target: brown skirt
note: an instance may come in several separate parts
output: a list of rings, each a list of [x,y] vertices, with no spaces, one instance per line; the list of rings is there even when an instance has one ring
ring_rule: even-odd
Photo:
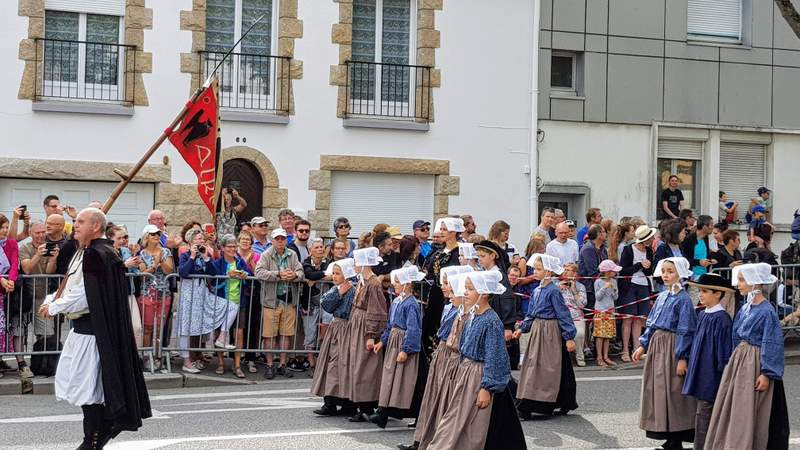
[[[716,398],[704,448],[711,450],[741,448],[760,450],[766,449],[769,436],[770,413],[775,382],[770,382],[768,390],[761,392],[755,391],[754,387],[761,370],[760,363],[760,348],[751,345],[743,341],[734,351],[724,371]]]
[[[557,320],[535,319],[531,328],[529,344],[525,352],[525,359],[521,370],[519,386],[517,393],[517,398],[551,403],[556,401],[561,386],[562,342],[561,330]],[[569,360],[563,363],[571,363]]]
[[[438,421],[448,409],[454,381],[460,362],[460,353],[450,348],[442,340],[435,351],[431,363],[420,411],[415,430],[414,440],[419,443],[418,449],[424,450],[433,438]]]
[[[402,409],[410,409],[418,371],[418,359],[419,353],[409,354],[405,363],[398,363],[397,358],[402,349],[403,340],[405,335],[405,330],[393,327],[390,334],[385,354],[379,398],[379,406]]]
[[[311,389],[311,393],[317,396],[333,396],[339,398],[346,399],[350,379],[347,354],[349,341],[348,326],[348,321],[344,319],[334,318],[327,330],[320,349]]]
[[[353,307],[349,323],[349,341],[347,347],[349,373],[350,377],[349,387],[346,391],[348,399],[356,403],[371,402],[378,401],[381,383],[382,361],[382,356],[366,349],[366,311]]]
[[[448,399],[450,406],[438,422],[433,439],[427,448],[431,450],[480,450],[484,449],[491,416],[492,407],[491,402],[486,408],[480,409],[476,406],[476,402],[484,367],[482,362],[477,362],[465,358],[460,364],[451,397]]]
[[[684,378],[676,375],[677,361],[675,357],[675,343],[676,337],[674,333],[658,329],[651,338],[644,367],[641,394],[641,406],[639,427],[645,431],[661,433],[667,432],[672,433],[694,429],[694,421],[696,410],[696,400],[692,397],[682,395],[682,390]]]

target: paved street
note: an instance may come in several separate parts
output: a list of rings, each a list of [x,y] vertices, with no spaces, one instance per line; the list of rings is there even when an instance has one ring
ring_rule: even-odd
[[[148,420],[140,433],[123,433],[109,448],[118,450],[139,449],[389,449],[401,442],[410,442],[413,434],[403,421],[391,421],[387,430],[381,431],[370,424],[352,424],[341,418],[318,418],[310,411],[321,403],[307,392],[311,381],[305,378],[264,384],[222,387],[155,390],[150,393],[156,418]],[[529,448],[653,448],[656,442],[646,439],[637,426],[640,372],[636,370],[619,371],[581,371],[578,375],[578,396],[580,407],[575,414],[545,422],[523,422]],[[56,403],[52,396],[35,395],[31,396],[3,396],[0,411],[0,434],[3,448],[22,449],[73,449],[81,438],[81,411],[63,403]],[[800,366],[787,366],[787,398],[793,430],[800,430],[800,385]],[[792,448],[800,448],[800,431],[792,433]]]

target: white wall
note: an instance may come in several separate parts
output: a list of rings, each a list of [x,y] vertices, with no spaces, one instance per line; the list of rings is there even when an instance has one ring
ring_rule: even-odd
[[[544,120],[539,122],[539,128],[545,132],[544,140],[539,144],[539,176],[545,184],[572,183],[586,183],[591,189],[591,207],[600,208],[604,216],[616,219],[625,216],[640,216],[647,219],[650,190],[649,172],[651,163],[649,126],[598,124]]]
[[[298,210],[314,209],[314,192],[308,190],[308,170],[318,168],[320,153],[443,159],[451,161],[450,175],[461,176],[461,196],[450,198],[450,213],[473,213],[480,232],[486,232],[492,221],[501,217],[512,224],[512,239],[523,244],[528,238],[528,176],[521,171],[528,161],[529,81],[531,70],[531,27],[532,1],[508,0],[499,8],[491,2],[448,1],[436,16],[437,29],[441,30],[442,47],[436,51],[437,67],[442,69],[442,87],[434,91],[436,121],[428,132],[356,129],[345,129],[336,117],[336,87],[329,85],[329,67],[338,61],[338,46],[331,43],[331,25],[338,21],[338,4],[329,1],[299,0],[299,17],[304,23],[304,37],[296,41],[295,57],[304,62],[304,78],[294,82],[296,113],[288,125],[222,123],[223,147],[237,145],[236,137],[248,139],[246,145],[262,150],[276,167],[281,187],[289,189],[289,206]],[[137,107],[133,117],[116,117],[31,111],[31,102],[16,99],[24,62],[17,59],[18,42],[27,35],[27,18],[17,16],[17,0],[0,1],[0,58],[6,70],[0,71],[0,111],[7,134],[0,145],[0,155],[59,159],[135,161],[171,120],[188,96],[189,75],[179,73],[179,54],[190,50],[191,33],[179,30],[179,10],[191,10],[191,0],[147,1],[147,6],[153,8],[154,29],[145,31],[145,50],[153,53],[153,73],[144,75],[150,107]],[[168,143],[155,156],[169,155],[173,163],[173,182],[191,183],[194,176]]]

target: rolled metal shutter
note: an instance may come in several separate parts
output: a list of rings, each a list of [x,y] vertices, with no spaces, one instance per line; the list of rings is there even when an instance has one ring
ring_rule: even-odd
[[[658,146],[658,158],[685,160],[703,160],[703,141],[660,139]]]
[[[49,10],[96,14],[121,16],[125,16],[125,12],[126,0],[45,0],[45,9]]]
[[[688,0],[687,31],[688,35],[714,36],[719,37],[741,39],[741,0]]]
[[[721,142],[720,151],[720,190],[726,192],[730,200],[736,201],[739,205],[737,209],[737,218],[742,219],[747,211],[750,199],[757,196],[757,189],[766,184],[766,146],[757,144]]]

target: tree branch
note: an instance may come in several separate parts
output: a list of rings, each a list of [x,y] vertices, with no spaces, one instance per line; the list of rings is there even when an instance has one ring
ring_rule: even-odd
[[[782,16],[798,38],[800,38],[800,15],[790,0],[773,0],[780,11]]]

